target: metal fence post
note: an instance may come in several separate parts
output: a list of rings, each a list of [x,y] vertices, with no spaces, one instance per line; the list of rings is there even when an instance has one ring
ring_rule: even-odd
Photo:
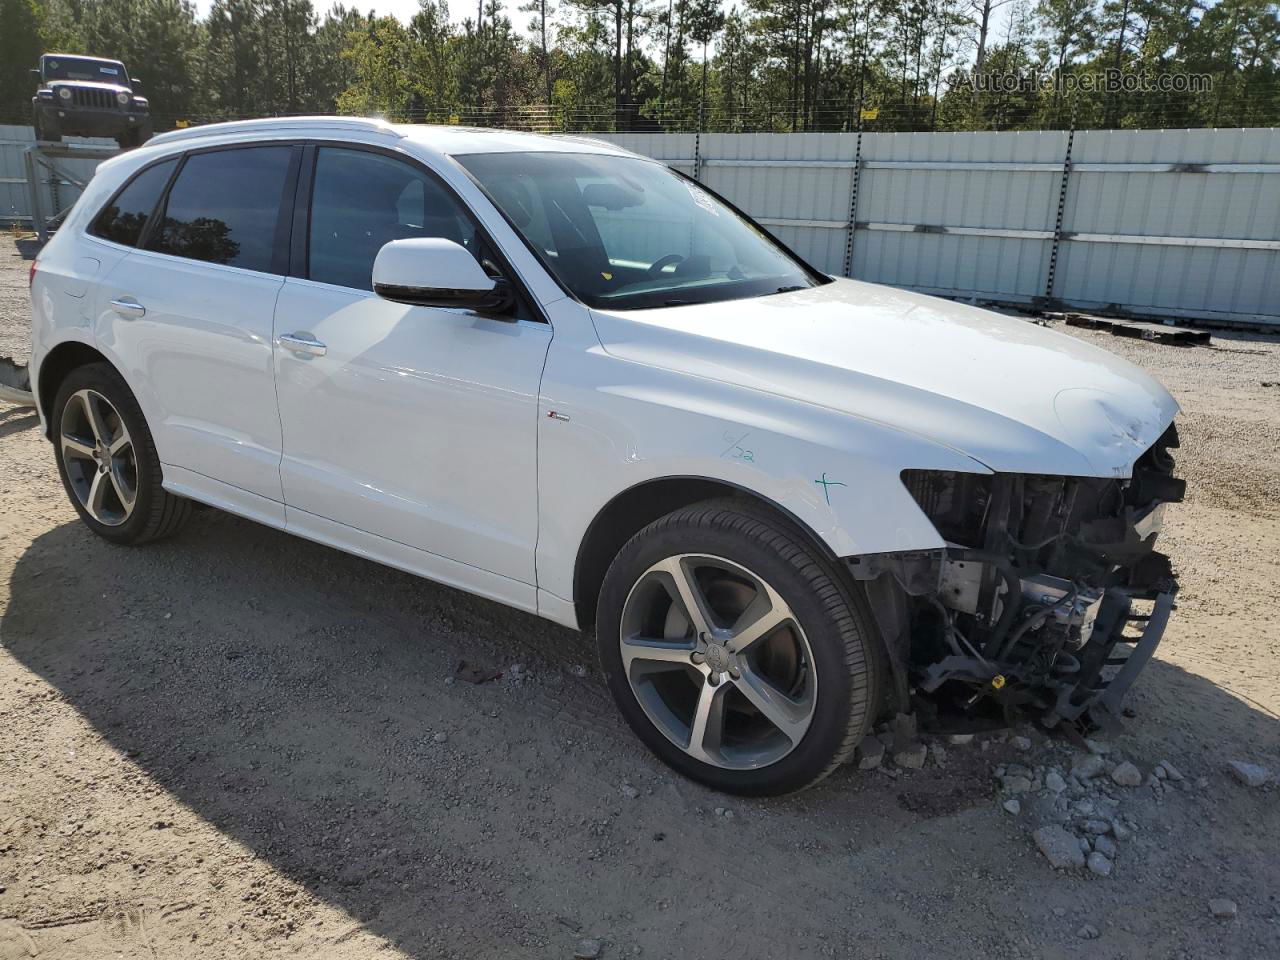
[[[37,148],[34,144],[25,150],[23,155],[29,195],[30,199],[30,208],[33,227],[41,243],[47,242],[48,236],[47,224],[43,210],[43,199],[41,185],[39,178],[35,155]]]
[[[1068,131],[1068,135],[1062,170],[1056,216],[1051,245],[1044,297],[1046,304],[1051,304],[1054,299],[1053,293],[1060,247],[1066,199],[1071,168],[1071,162],[1074,134],[1074,107],[1072,113],[1072,121]]]
[[[852,277],[853,256],[856,227],[856,218],[860,179],[860,173],[862,165],[861,150],[863,133],[861,127],[861,104],[859,110],[859,123],[855,143],[855,154],[852,172],[846,241],[845,249],[843,274],[847,279]]]
[[[700,99],[698,107],[698,116],[695,131],[695,142],[693,172],[693,179],[700,182],[701,162],[700,141],[703,124],[703,117],[704,103]]]

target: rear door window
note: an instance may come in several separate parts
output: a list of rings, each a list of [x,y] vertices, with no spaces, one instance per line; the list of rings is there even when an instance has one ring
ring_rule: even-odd
[[[290,146],[254,146],[189,155],[169,193],[164,212],[148,243],[149,249],[175,256],[272,273],[277,231],[293,150]]]
[[[176,158],[155,164],[138,173],[102,210],[95,219],[89,233],[101,238],[133,247],[139,242],[143,228],[156,206],[177,162]]]

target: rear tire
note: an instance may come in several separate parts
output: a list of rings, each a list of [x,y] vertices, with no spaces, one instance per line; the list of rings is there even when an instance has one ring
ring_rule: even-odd
[[[69,497],[84,523],[99,536],[118,544],[137,545],[173,535],[189,520],[192,502],[162,489],[162,469],[149,428],[133,394],[119,373],[108,363],[93,363],[72,370],[60,386],[49,416],[59,474]]]
[[[788,521],[748,501],[725,499],[700,503],[669,514],[640,531],[623,547],[604,578],[597,615],[597,642],[605,676],[618,707],[638,737],[672,768],[717,790],[744,795],[779,795],[813,786],[848,759],[874,720],[880,699],[881,664],[872,620],[860,588]]]

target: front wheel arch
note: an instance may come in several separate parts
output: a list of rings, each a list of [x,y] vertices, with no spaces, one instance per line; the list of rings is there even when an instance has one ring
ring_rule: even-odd
[[[580,628],[586,630],[594,623],[600,592],[607,569],[623,546],[638,532],[652,522],[674,511],[705,501],[726,498],[738,499],[768,512],[791,527],[828,561],[834,562],[838,559],[827,543],[793,513],[777,502],[749,488],[716,478],[693,476],[668,476],[643,481],[615,495],[593,518],[579,546],[574,568],[573,593],[576,617]]]

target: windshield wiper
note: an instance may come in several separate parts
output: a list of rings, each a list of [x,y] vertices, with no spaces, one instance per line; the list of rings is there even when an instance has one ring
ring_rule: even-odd
[[[784,293],[797,291],[807,289],[806,287],[799,285],[793,285],[789,286],[784,286],[778,287],[775,291],[775,293]]]

